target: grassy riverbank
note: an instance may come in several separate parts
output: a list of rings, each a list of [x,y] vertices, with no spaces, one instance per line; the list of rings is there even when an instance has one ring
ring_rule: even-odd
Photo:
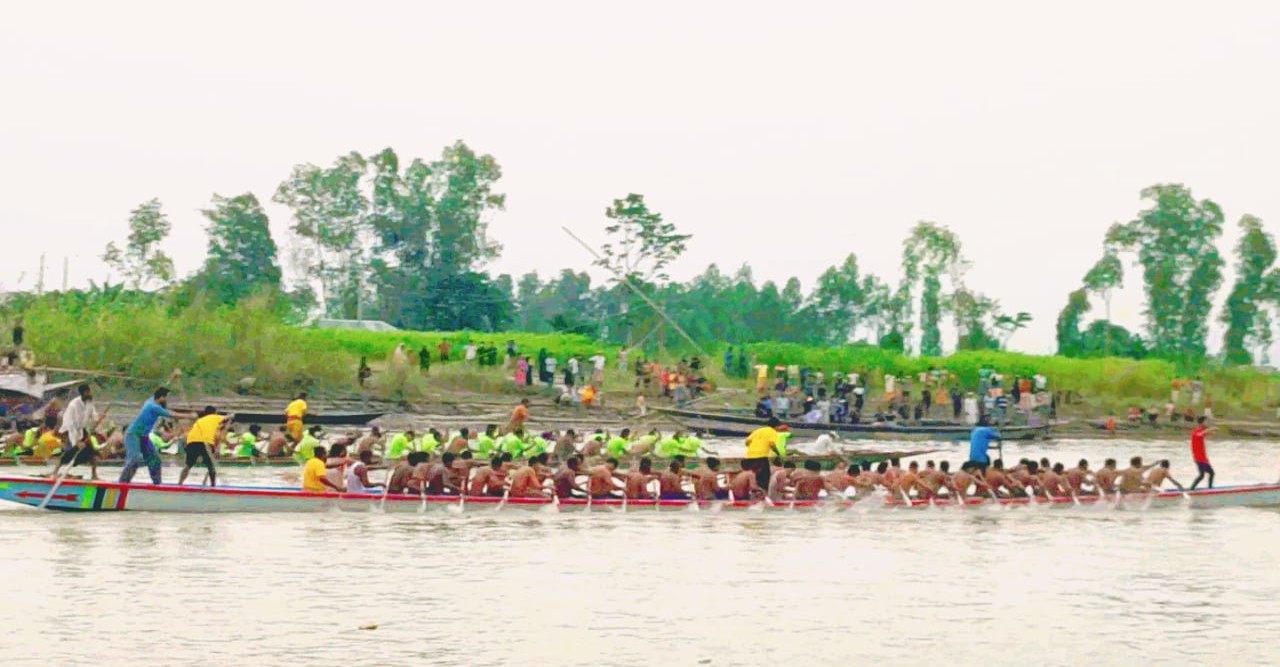
[[[273,397],[304,387],[331,397],[357,393],[356,370],[363,355],[377,371],[371,390],[372,395],[422,398],[443,392],[520,393],[501,368],[487,369],[459,364],[466,342],[496,344],[501,355],[507,340],[514,340],[522,353],[534,356],[543,348],[563,361],[570,353],[586,357],[602,351],[610,360],[610,387],[630,387],[627,373],[616,367],[617,347],[604,345],[579,335],[564,334],[323,330],[292,325],[282,321],[278,308],[265,300],[253,300],[234,306],[179,305],[154,299],[90,297],[77,293],[10,302],[0,313],[0,320],[8,324],[20,313],[25,320],[28,346],[35,351],[39,365],[111,372],[128,376],[141,386],[165,380],[179,368],[195,390],[218,394],[232,391],[243,377],[255,378],[253,392]],[[1196,372],[1185,372],[1164,360],[1081,359],[1002,352],[964,352],[941,358],[911,357],[864,345],[821,348],[761,342],[747,347],[747,355],[767,364],[795,364],[829,372],[858,372],[870,379],[874,392],[884,374],[907,375],[938,367],[955,373],[966,386],[975,386],[979,368],[994,368],[1010,377],[1043,373],[1055,391],[1070,392],[1077,402],[1064,408],[1094,416],[1109,412],[1122,413],[1129,405],[1164,406],[1174,377],[1201,377],[1219,416],[1271,415],[1280,396],[1280,385],[1274,375],[1249,368],[1227,368],[1208,365]],[[412,353],[426,346],[434,360],[428,380],[410,368],[402,375],[391,372],[389,362],[396,345],[403,343]],[[723,346],[708,350],[708,376],[721,387],[749,389],[753,381],[723,376]],[[448,339],[454,348],[452,364],[439,364],[437,344]]]

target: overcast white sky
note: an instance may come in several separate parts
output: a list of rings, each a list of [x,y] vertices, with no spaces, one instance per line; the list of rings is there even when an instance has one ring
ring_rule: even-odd
[[[602,239],[603,211],[610,199],[637,191],[695,240],[672,274],[687,279],[715,261],[727,272],[748,261],[760,280],[799,276],[808,288],[820,271],[854,251],[867,269],[896,279],[902,237],[921,218],[955,229],[974,264],[968,283],[1037,319],[1013,347],[1051,352],[1055,315],[1097,256],[1106,227],[1139,211],[1139,189],[1154,182],[1182,182],[1224,206],[1230,227],[1221,249],[1230,252],[1240,214],[1256,213],[1274,230],[1280,221],[1280,77],[1280,3],[1256,2],[529,3],[221,2],[212,3],[10,2],[0,11],[0,224],[9,249],[0,268],[0,290],[33,287],[41,252],[48,254],[47,286],[60,285],[62,257],[70,257],[73,286],[107,275],[98,258],[106,242],[124,237],[127,211],[152,196],[161,198],[176,227],[167,247],[183,272],[196,269],[204,254],[203,207],[212,195],[252,191],[265,202],[296,162],[327,163],[342,152],[393,147],[403,156],[432,157],[457,138],[499,159],[509,208],[492,219],[491,234],[506,247],[493,273],[587,267],[590,258],[559,231],[566,224],[591,241]],[[1137,272],[1115,318],[1129,325],[1140,323]],[[290,224],[285,209],[269,206],[278,242]]]

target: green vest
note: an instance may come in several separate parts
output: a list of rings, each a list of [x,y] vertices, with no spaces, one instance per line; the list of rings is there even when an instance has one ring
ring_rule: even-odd
[[[618,435],[608,440],[605,446],[608,453],[611,457],[620,458],[626,455],[629,449],[627,440]]]
[[[314,449],[321,444],[312,434],[306,433],[295,450],[294,455],[295,460],[301,463],[308,461],[314,457]]]
[[[253,457],[257,439],[251,433],[245,433],[240,439],[239,445],[236,450],[236,456],[241,457]]]
[[[398,459],[403,458],[407,454],[409,447],[409,440],[405,433],[400,433],[392,437],[388,445],[387,452],[387,458],[392,459]]]

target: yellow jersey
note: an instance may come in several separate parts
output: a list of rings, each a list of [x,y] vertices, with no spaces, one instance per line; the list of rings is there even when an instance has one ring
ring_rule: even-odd
[[[187,443],[201,443],[209,445],[214,444],[217,439],[219,429],[225,417],[215,414],[202,417],[195,421],[187,436]]]
[[[52,429],[46,431],[38,437],[38,445],[35,451],[37,455],[43,458],[47,458],[62,448],[62,442],[57,433]]]
[[[301,399],[296,399],[287,406],[285,414],[287,419],[295,419],[301,421],[305,417],[307,410],[307,403]]]
[[[326,465],[325,461],[318,458],[311,458],[304,464],[302,487],[304,491],[316,491],[321,492],[326,491],[329,487],[325,486],[320,480],[326,477]]]
[[[757,458],[765,458],[769,457],[778,441],[778,433],[773,427],[765,426],[754,431],[747,437],[747,442],[746,458],[752,459]]]

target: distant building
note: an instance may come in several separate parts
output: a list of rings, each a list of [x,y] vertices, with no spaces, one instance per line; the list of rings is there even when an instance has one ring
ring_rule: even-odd
[[[397,328],[383,321],[377,320],[324,319],[315,320],[315,326],[324,329],[357,329],[382,332],[393,331],[397,331]]]

